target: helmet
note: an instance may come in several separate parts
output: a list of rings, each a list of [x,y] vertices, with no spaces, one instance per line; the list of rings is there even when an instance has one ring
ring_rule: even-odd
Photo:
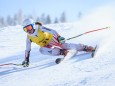
[[[35,29],[35,25],[34,21],[30,18],[24,20],[22,25],[23,27],[23,28],[29,25],[32,25],[33,29]]]

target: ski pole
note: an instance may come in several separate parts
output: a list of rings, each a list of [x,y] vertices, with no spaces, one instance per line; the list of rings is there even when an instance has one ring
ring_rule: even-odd
[[[102,28],[89,31],[83,33],[78,35],[64,40],[64,41],[76,38],[81,36],[85,34],[86,34],[97,31],[107,29],[111,27],[104,27],[106,28]]]
[[[4,66],[11,65],[21,66],[23,64],[17,64],[11,63],[7,63],[5,64],[0,64],[0,66]]]

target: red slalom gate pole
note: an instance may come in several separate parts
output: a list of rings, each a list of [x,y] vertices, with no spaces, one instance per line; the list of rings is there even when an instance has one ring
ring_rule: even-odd
[[[109,29],[111,27],[104,27],[106,28],[102,28],[89,31],[83,33],[73,37],[67,39],[64,41],[69,40],[75,38],[76,38],[85,34],[92,33],[90,32],[95,32],[100,30]]]
[[[5,64],[0,64],[0,66],[4,66],[11,65],[21,66],[23,64],[17,64],[11,63],[7,63]]]
[[[5,64],[0,64],[0,66],[12,65],[12,63],[7,63]]]

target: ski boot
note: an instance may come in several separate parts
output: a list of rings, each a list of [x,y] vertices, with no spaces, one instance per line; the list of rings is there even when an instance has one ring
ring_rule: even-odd
[[[64,62],[65,62],[76,55],[77,54],[77,50],[74,49],[70,50],[61,49],[60,51],[60,55],[64,55],[64,58],[60,58],[56,59],[56,63],[58,64],[63,61]]]
[[[60,55],[64,55],[64,58],[66,56],[69,51],[65,49],[60,49]]]
[[[95,47],[85,45],[83,51],[89,52],[93,54],[90,55],[93,57],[97,46]]]
[[[65,49],[60,49],[60,55],[64,55],[64,58],[66,56],[69,51],[68,51]],[[55,60],[56,64],[58,64],[64,59],[62,58],[58,58]]]

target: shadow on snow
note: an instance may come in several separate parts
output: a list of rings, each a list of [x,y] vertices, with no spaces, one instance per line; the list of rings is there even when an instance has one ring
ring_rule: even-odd
[[[0,72],[0,76],[1,76],[13,73],[17,72],[26,71],[24,70],[29,70],[37,68],[39,70],[50,67],[56,65],[55,62],[51,62],[47,63],[39,65],[33,65],[33,66],[32,68],[30,64],[30,67],[23,67],[19,68],[17,67],[13,67],[7,70]]]
[[[29,70],[37,68],[39,70],[43,69],[54,66],[56,65],[55,60],[54,61],[55,57],[53,60],[50,58],[52,60],[46,61],[44,59],[45,63],[37,64],[31,63],[29,67],[23,67],[19,68],[15,66],[14,68],[14,66],[9,68],[6,70],[3,69],[5,68],[1,67],[0,69],[4,70],[5,71],[1,71],[0,73],[0,77],[1,76],[13,73],[17,72],[26,71],[24,70]],[[84,60],[89,59],[91,58],[91,54],[89,53],[83,53],[85,54],[81,54],[77,55],[70,60],[68,61],[71,61],[73,63],[79,62]],[[15,56],[12,57],[14,58],[7,60],[9,61],[10,60],[14,60]],[[37,63],[41,62],[39,61],[37,62],[35,63]]]

